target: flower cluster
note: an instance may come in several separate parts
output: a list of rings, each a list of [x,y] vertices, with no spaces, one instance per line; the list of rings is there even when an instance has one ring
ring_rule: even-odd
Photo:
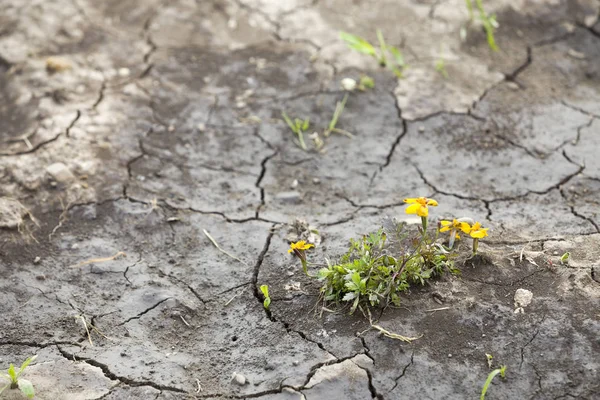
[[[452,248],[455,240],[460,239],[460,232],[470,235],[473,240],[473,253],[476,254],[479,240],[487,236],[488,228],[483,228],[480,222],[475,222],[469,218],[459,218],[461,219],[445,220],[440,221],[440,225],[439,232],[450,232],[449,247]],[[424,197],[417,198],[408,198],[404,199],[405,203],[409,204],[405,211],[408,214],[415,214],[421,218],[423,229],[423,235],[426,235],[427,223],[429,212],[429,206],[438,206],[438,201]]]

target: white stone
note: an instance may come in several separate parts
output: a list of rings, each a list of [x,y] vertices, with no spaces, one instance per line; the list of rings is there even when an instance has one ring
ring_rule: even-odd
[[[533,297],[533,293],[530,291],[526,289],[519,288],[515,293],[514,297],[515,307],[520,308],[528,306],[531,302]]]
[[[354,79],[350,78],[345,78],[341,80],[341,85],[344,90],[348,91],[352,91],[356,88],[357,84],[357,83]]]
[[[47,166],[46,171],[56,182],[64,183],[75,180],[75,176],[73,174],[66,165],[60,162],[58,162]]]

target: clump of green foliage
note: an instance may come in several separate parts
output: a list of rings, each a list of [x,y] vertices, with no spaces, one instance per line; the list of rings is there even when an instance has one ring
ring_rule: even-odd
[[[304,120],[297,118],[293,120],[284,112],[282,112],[282,117],[292,131],[297,137],[299,146],[305,151],[308,150],[304,140],[304,132],[310,128],[310,121],[308,118]]]
[[[499,49],[495,41],[494,32],[499,26],[495,15],[488,15],[485,10],[483,6],[483,0],[475,0],[476,6],[478,10],[479,14],[479,19],[482,24],[487,36],[487,41],[490,48],[494,51],[498,51]],[[465,1],[469,14],[470,21],[474,21],[474,12],[473,7],[472,0],[465,0]],[[465,31],[462,35],[466,35]]]
[[[38,357],[33,355],[33,357],[27,358],[21,365],[18,371],[16,371],[15,366],[11,363],[6,373],[1,373],[0,376],[9,382],[6,385],[0,388],[0,394],[6,389],[10,387],[10,389],[19,389],[23,394],[29,398],[33,398],[35,394],[33,384],[29,380],[23,379],[20,377],[30,363],[34,361]]]
[[[351,238],[349,251],[341,257],[339,263],[329,265],[319,271],[318,278],[323,281],[322,294],[325,301],[340,302],[351,302],[351,314],[361,302],[367,302],[372,306],[380,304],[400,304],[400,293],[407,290],[412,285],[424,285],[428,279],[441,275],[446,271],[457,273],[454,263],[455,254],[436,241],[436,236],[431,236],[420,227],[417,237],[407,229],[406,223],[400,223],[387,219],[384,223],[384,227],[357,240]]]
[[[402,78],[403,74],[403,70],[407,67],[402,54],[399,49],[386,43],[382,32],[378,29],[376,33],[379,44],[379,48],[373,45],[367,40],[361,37],[345,32],[340,32],[341,39],[345,41],[350,48],[361,53],[366,54],[376,59],[379,64],[383,67],[385,67],[392,71],[398,78]]]

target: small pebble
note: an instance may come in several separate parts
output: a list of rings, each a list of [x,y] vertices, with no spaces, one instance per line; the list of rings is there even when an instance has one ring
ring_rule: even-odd
[[[448,358],[452,358],[452,354],[448,354]]]
[[[39,264],[41,260],[41,257],[37,256],[37,258],[36,256],[33,262],[35,264]]]
[[[423,126],[419,126],[418,130],[421,134],[422,133],[425,131],[425,127]]]
[[[320,179],[318,178],[313,178],[312,182],[315,184],[320,184]]]
[[[293,363],[294,366],[298,366],[299,365],[299,361],[298,360],[294,360]]]
[[[291,187],[293,189],[295,189],[298,185],[299,183],[297,179],[296,179],[292,182]]]
[[[246,379],[242,374],[234,373],[232,379],[235,383],[241,386],[245,385],[246,383]]]
[[[128,77],[130,75],[130,71],[129,68],[120,68],[118,71],[118,75],[121,77]]]

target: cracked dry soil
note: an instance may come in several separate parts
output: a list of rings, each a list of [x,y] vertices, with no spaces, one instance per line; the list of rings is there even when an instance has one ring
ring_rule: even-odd
[[[458,31],[469,21],[463,0],[213,0],[106,0],[3,0],[0,4],[0,368],[38,353],[37,362],[25,372],[41,399],[476,399],[489,372],[485,354],[493,354],[494,365],[507,365],[507,380],[494,380],[487,399],[600,399],[600,29],[598,0],[485,0],[486,9],[497,14],[499,53],[489,51],[482,29],[472,25],[463,44]],[[446,277],[404,295],[402,308],[373,311],[380,325],[393,332],[421,338],[409,344],[376,335],[362,316],[315,311],[319,285],[305,278],[287,252],[288,223],[300,216],[318,228],[324,240],[311,255],[316,259],[341,256],[349,239],[377,228],[384,215],[404,218],[402,198],[417,195],[434,196],[440,203],[434,214],[441,217],[472,216],[492,229],[479,257],[461,266],[461,276]],[[279,117],[282,110],[311,119],[312,126],[326,126],[340,97],[339,81],[363,72],[375,77],[376,89],[351,95],[338,125],[356,137],[330,136],[324,154],[302,152]],[[377,27],[405,53],[409,68],[404,79],[398,81],[371,60],[349,51],[337,36],[340,29],[373,39]],[[533,291],[533,300],[522,315],[514,313],[513,295],[519,287]],[[258,288],[268,283],[272,298],[271,311],[265,314]],[[52,73],[45,69],[48,57],[60,57],[70,68]],[[202,230],[207,230],[221,247],[241,258],[234,261],[213,246]],[[442,56],[450,78],[444,79],[432,66]],[[568,266],[558,260],[565,251],[572,253]],[[84,262],[124,252],[110,261]],[[245,385],[231,379],[234,373],[244,375]],[[20,398],[16,391],[7,391],[2,398]]]

